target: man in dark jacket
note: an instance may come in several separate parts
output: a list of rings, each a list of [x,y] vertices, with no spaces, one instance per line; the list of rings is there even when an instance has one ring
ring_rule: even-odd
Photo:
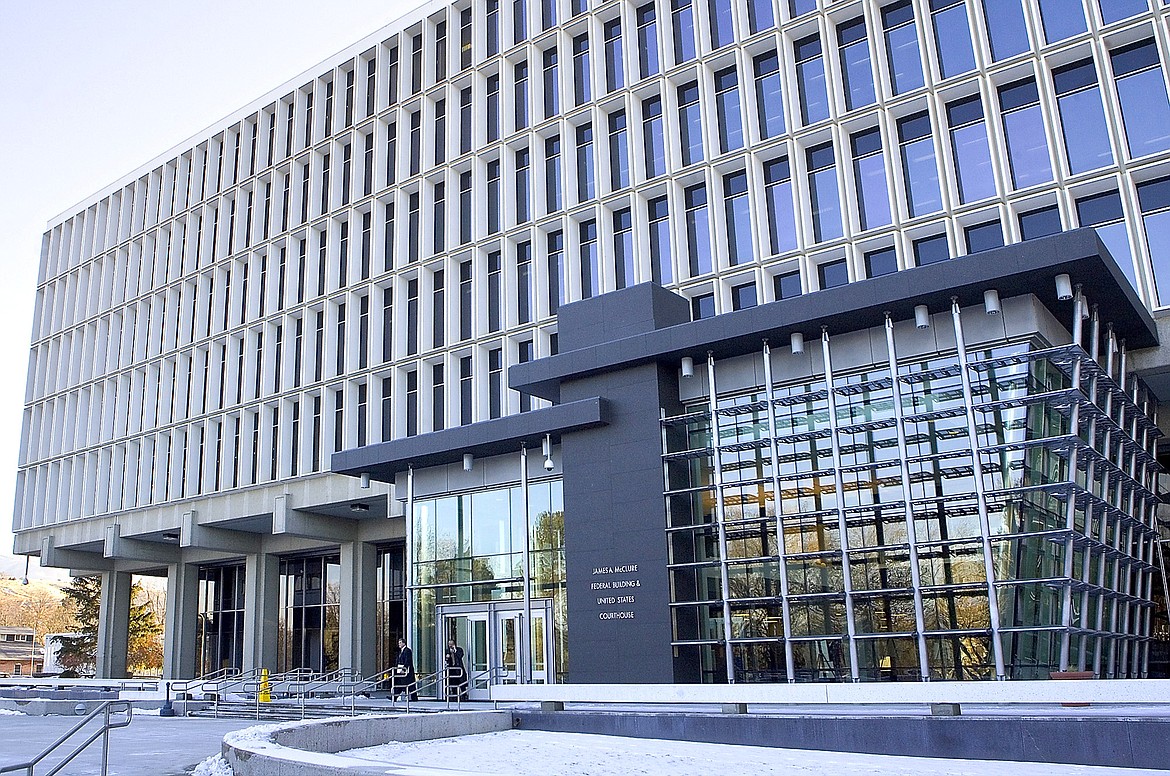
[[[399,650],[395,665],[395,673],[393,681],[393,696],[395,700],[400,692],[407,693],[410,701],[418,701],[415,670],[412,651],[407,645],[404,639],[400,638],[398,642]]]
[[[465,661],[465,654],[463,648],[458,646],[454,639],[449,639],[445,656],[447,699],[469,700],[468,676]]]

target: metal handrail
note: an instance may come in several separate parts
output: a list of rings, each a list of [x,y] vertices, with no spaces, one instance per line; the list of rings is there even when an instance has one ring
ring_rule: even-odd
[[[336,690],[340,695],[342,684],[360,677],[353,668],[341,668],[327,674],[312,682],[304,681],[290,683],[290,694],[298,695],[300,702],[301,718],[304,719],[307,698],[312,694],[315,689],[331,685],[335,685]]]
[[[102,727],[70,751],[66,757],[43,776],[53,776],[59,772],[91,744],[99,738],[103,739],[101,775],[107,776],[109,753],[109,733],[111,729],[126,727],[133,721],[133,707],[130,701],[104,701],[72,728],[32,759],[25,762],[6,765],[0,765],[0,774],[17,772],[23,770],[26,776],[34,776],[34,769],[43,760],[54,752],[99,715],[103,715]],[[125,714],[124,718],[111,721],[112,714]]]

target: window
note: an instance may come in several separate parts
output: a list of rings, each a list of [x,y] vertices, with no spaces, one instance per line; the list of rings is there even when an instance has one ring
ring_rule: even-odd
[[[732,309],[736,311],[753,307],[758,304],[755,282],[734,286],[731,288],[732,296]]]
[[[527,38],[527,10],[525,0],[513,0],[512,14],[513,22],[513,42],[517,44],[523,41]]]
[[[542,30],[548,30],[557,24],[557,0],[541,0],[541,12]]]
[[[580,223],[579,228],[580,250],[579,249],[580,269],[581,295],[582,299],[590,298],[600,293],[600,282],[597,237],[597,227],[594,219]]]
[[[646,178],[652,178],[665,174],[666,170],[666,160],[665,141],[663,125],[661,97],[653,97],[644,100],[642,104],[644,145],[644,155],[646,167]]]
[[[649,226],[649,238],[652,281],[664,286],[673,282],[672,257],[668,201],[665,196],[647,202]]]
[[[1019,223],[1022,240],[1028,240],[1059,233],[1062,229],[1061,221],[1058,208],[1056,205],[1019,214]]]
[[[900,148],[909,210],[911,218],[940,210],[942,204],[929,115],[925,112],[899,120],[898,125]]]
[[[419,286],[417,279],[410,279],[407,284],[407,355],[416,355],[418,350]]]
[[[561,144],[559,137],[554,136],[545,140],[545,173],[546,213],[552,213],[560,210],[562,206],[561,191],[561,168],[560,164]]]
[[[558,114],[559,110],[558,65],[558,55],[555,46],[543,52],[543,92],[544,118],[548,119]]]
[[[564,299],[562,277],[563,253],[563,235],[560,231],[548,234],[547,241],[547,266],[549,314],[555,314]]]
[[[898,269],[897,255],[894,247],[890,246],[865,253],[864,258],[866,269],[866,276],[872,278],[895,273]]]
[[[1076,210],[1079,223],[1083,227],[1094,227],[1099,237],[1136,289],[1135,272],[1121,198],[1118,191],[1112,191],[1076,199]]]
[[[423,41],[423,36],[420,34],[412,37],[411,48],[412,48],[411,63],[411,79],[412,93],[416,93],[421,90],[423,78],[423,61],[422,57]]]
[[[473,335],[473,297],[472,260],[460,261],[459,270],[460,284],[459,288],[460,340],[470,340]]]
[[[1052,43],[1083,33],[1087,30],[1082,0],[1038,0],[1046,41]]]
[[[619,110],[608,115],[609,133],[609,165],[611,174],[610,181],[612,190],[620,190],[630,185],[630,163],[625,110]]]
[[[681,136],[681,144],[682,162],[684,166],[696,163],[703,160],[703,150],[701,116],[701,111],[699,101],[699,90],[697,81],[678,87],[679,115],[679,121]]]
[[[695,58],[696,54],[696,48],[692,0],[671,0],[675,64],[680,64]]]
[[[492,160],[487,163],[487,211],[488,221],[487,228],[489,234],[497,234],[501,229],[501,190],[500,186],[501,170],[500,160]]]
[[[715,299],[713,294],[709,293],[696,296],[691,300],[692,314],[692,320],[697,320],[714,317],[716,313],[715,306]]]
[[[502,255],[500,251],[491,251],[487,257],[487,297],[488,331],[494,333],[500,331],[503,325],[502,281]]]
[[[460,11],[460,66],[461,70],[465,70],[471,66],[473,53],[472,46],[472,12],[470,8]]]
[[[841,237],[843,233],[840,198],[837,183],[834,151],[831,142],[808,149],[806,156],[812,209],[814,239],[818,242]]]
[[[613,212],[614,252],[615,288],[621,289],[633,284],[635,280],[634,249],[633,244],[633,224],[630,208]]]
[[[814,35],[795,42],[794,47],[796,62],[797,77],[799,84],[802,119],[806,126],[829,117],[829,109],[825,76],[825,70],[819,36]]]
[[[847,109],[851,110],[874,103],[876,99],[870,51],[863,17],[838,25],[837,31],[845,100]]]
[[[584,124],[576,128],[576,161],[577,195],[578,202],[584,202],[594,198],[596,194],[596,190],[594,170],[594,154],[593,133],[592,124]]]
[[[748,0],[748,15],[751,31],[754,34],[771,27],[775,26],[775,18],[772,0]]]
[[[523,324],[531,322],[531,271],[532,247],[530,242],[524,242],[517,245],[516,257],[517,273],[517,322]]]
[[[1098,0],[1098,4],[1104,24],[1110,24],[1146,11],[1149,9],[1147,0]]]
[[[731,265],[736,265],[754,261],[754,236],[749,204],[747,175],[743,171],[724,176],[723,181],[728,254]]]
[[[951,146],[956,165],[960,202],[966,203],[995,195],[996,189],[981,98],[977,95],[948,104],[946,108],[950,130]]]
[[[499,97],[500,85],[499,75],[492,75],[487,78],[486,87],[486,106],[487,140],[490,142],[498,140],[500,135]],[[467,107],[470,109],[470,100]],[[466,92],[471,93],[468,88]]]
[[[621,31],[621,19],[617,18],[605,23],[603,30],[604,36],[605,58],[605,75],[607,92],[611,92],[624,87],[624,67]]]
[[[432,275],[432,348],[442,347],[445,341],[446,306],[445,301],[445,271],[438,268]]]
[[[1142,215],[1143,227],[1152,268],[1156,296],[1159,304],[1165,305],[1170,299],[1170,178],[1164,178],[1139,185],[1137,189],[1138,199]],[[1162,293],[1163,288],[1167,289],[1167,294]]]
[[[472,356],[467,356],[459,358],[460,380],[460,425],[467,425],[473,422],[473,411],[474,401],[472,370]]]
[[[1002,229],[999,221],[992,221],[969,226],[965,228],[964,233],[968,253],[975,253],[1004,246]]]
[[[701,184],[684,189],[684,199],[686,214],[685,218],[688,244],[688,255],[690,276],[695,277],[712,271],[711,249],[706,187]]]
[[[950,255],[946,234],[930,236],[918,239],[913,242],[913,249],[916,265],[921,266],[948,260]]]
[[[420,230],[421,226],[420,217],[420,195],[416,191],[408,196],[408,233],[407,238],[408,246],[408,261],[413,262],[418,261],[420,257]]]
[[[383,257],[383,270],[388,271],[392,269],[394,264],[394,248],[395,244],[394,211],[395,206],[393,202],[386,204],[384,211],[384,227],[383,244],[384,248]],[[304,265],[303,260],[301,266],[303,271]],[[302,250],[304,246],[304,241],[302,241]],[[302,301],[299,297],[297,301]]]
[[[992,58],[997,61],[1028,51],[1030,47],[1024,16],[1023,5],[1019,0],[983,0],[983,5],[987,31],[989,35]]]
[[[535,355],[534,350],[534,344],[532,340],[518,342],[518,363],[526,363],[532,361]],[[521,412],[527,412],[532,410],[532,396],[526,393],[520,393],[519,400],[519,408]]]
[[[846,285],[849,281],[849,276],[847,263],[845,259],[841,259],[818,265],[818,271],[819,285],[821,289],[837,287]]]
[[[446,33],[447,27],[446,21],[441,21],[436,25],[435,40],[435,78],[436,82],[446,80],[447,60]]]
[[[489,370],[489,417],[494,419],[502,416],[503,412],[503,352],[501,348],[490,349],[488,354]]]
[[[723,153],[744,147],[744,140],[737,75],[734,67],[730,67],[715,74],[716,104],[721,150]]]
[[[432,246],[434,255],[441,253],[445,250],[446,222],[445,183],[439,182],[434,184],[432,191],[433,201],[432,230]]]
[[[930,5],[934,26],[936,50],[938,54],[940,71],[943,78],[948,78],[974,69],[975,61],[966,9],[964,0],[931,0]]]
[[[516,172],[516,188],[515,192],[516,212],[516,223],[525,223],[530,219],[531,161],[531,155],[528,148],[517,149],[515,156]]]
[[[709,0],[708,6],[709,14],[711,41],[712,48],[718,48],[731,44],[734,40],[734,25],[732,11],[732,0]]]
[[[1090,59],[1054,70],[1053,79],[1062,126],[1064,130],[1063,135],[1070,171],[1076,173],[1110,164],[1113,160],[1108,131],[1093,61]]]
[[[1035,80],[1028,79],[999,88],[999,97],[1014,188],[1019,189],[1052,180],[1052,175],[1044,124]]]
[[[919,50],[913,6],[909,0],[901,0],[882,9],[881,13],[883,24],[892,89],[896,95],[921,87],[924,83],[921,65],[923,57]]]
[[[785,127],[782,94],[782,84],[779,68],[778,55],[774,52],[758,55],[754,60],[756,87],[756,103],[760,135],[763,140],[784,133]]]
[[[1114,50],[1110,53],[1130,156],[1135,158],[1170,148],[1170,110],[1163,73],[1160,66],[1157,48],[1153,40],[1147,40]]]
[[[515,129],[519,130],[528,126],[528,62],[518,62],[514,68],[514,91],[515,109],[514,113]]]
[[[419,173],[421,161],[421,111],[415,111],[410,114],[410,136],[409,159],[409,171],[410,175],[415,175]]]
[[[465,244],[471,241],[473,229],[472,194],[472,174],[469,170],[460,174],[459,181],[459,206],[460,214],[459,223],[460,243]]]
[[[397,146],[396,123],[391,123],[387,125],[386,144],[386,183],[389,185],[396,182]]]
[[[590,82],[593,73],[590,68],[589,45],[588,34],[582,34],[572,39],[574,92],[575,105],[581,105],[591,100],[591,91]]]
[[[792,186],[789,163],[787,159],[778,159],[765,163],[764,168],[764,175],[769,234],[769,247],[772,255],[795,249],[797,245]]]
[[[773,276],[774,295],[776,300],[788,299],[802,295],[802,286],[800,273],[797,271]]]
[[[890,223],[892,218],[883,147],[879,128],[875,127],[855,134],[850,138],[857,191],[858,210],[861,230],[865,230]]]
[[[487,0],[486,5],[485,29],[486,43],[486,53],[489,57],[493,56],[499,52],[499,43],[500,39],[499,26],[499,0]]]
[[[639,69],[641,78],[646,78],[659,72],[660,64],[654,3],[650,2],[638,8],[636,13],[639,56]]]

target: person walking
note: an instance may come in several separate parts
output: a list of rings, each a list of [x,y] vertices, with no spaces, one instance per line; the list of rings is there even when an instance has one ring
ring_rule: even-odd
[[[418,701],[415,670],[412,651],[407,645],[403,638],[398,638],[399,651],[395,665],[395,673],[392,693],[395,701],[400,691],[408,695],[409,700]]]
[[[454,639],[449,639],[445,656],[447,695],[447,700],[456,699],[461,701],[469,700],[469,679],[465,663],[465,653],[462,647],[458,646]]]

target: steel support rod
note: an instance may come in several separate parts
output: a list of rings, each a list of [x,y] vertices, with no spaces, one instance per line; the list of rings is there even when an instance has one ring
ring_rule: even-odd
[[[776,523],[776,536],[782,621],[783,627],[786,677],[788,682],[795,682],[794,652],[791,639],[792,631],[786,556],[786,547],[784,539],[783,512],[779,466],[779,459],[775,413],[775,397],[770,347],[766,339],[763,344],[763,364],[766,389],[770,460],[772,471],[773,500]]]
[[[724,498],[719,447],[719,433],[714,354],[708,351],[707,362],[709,401],[712,441],[712,466],[716,491],[716,522],[720,553],[720,575],[722,590],[723,636],[725,648],[725,665],[726,677],[729,684],[735,683],[730,605],[729,601],[731,594],[728,569]]]

